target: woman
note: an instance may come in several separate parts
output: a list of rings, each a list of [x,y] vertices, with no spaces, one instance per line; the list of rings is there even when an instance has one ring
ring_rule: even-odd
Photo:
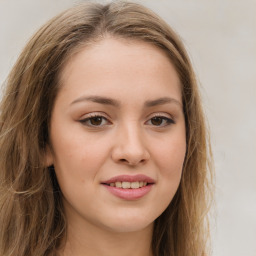
[[[69,9],[51,20],[36,33],[24,49],[8,78],[1,106],[1,121],[0,160],[1,172],[0,255],[30,256],[35,255],[137,255],[172,256],[206,255],[208,236],[207,214],[211,192],[210,150],[198,91],[194,74],[186,52],[179,38],[165,22],[145,7],[133,3],[116,2],[106,5],[85,3]]]

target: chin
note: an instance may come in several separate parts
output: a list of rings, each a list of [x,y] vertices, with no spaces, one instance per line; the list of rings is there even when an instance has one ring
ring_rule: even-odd
[[[109,230],[116,233],[128,233],[139,232],[144,230],[149,229],[152,227],[153,227],[153,223],[139,223],[139,224],[135,222],[135,223],[126,224],[120,223],[119,224],[114,226],[108,227]]]
[[[139,216],[135,214],[131,215],[126,214],[119,216],[115,215],[114,218],[109,218],[107,223],[105,223],[105,227],[113,232],[123,233],[126,232],[136,232],[144,230],[153,227],[153,225],[155,218],[148,218],[144,215]]]

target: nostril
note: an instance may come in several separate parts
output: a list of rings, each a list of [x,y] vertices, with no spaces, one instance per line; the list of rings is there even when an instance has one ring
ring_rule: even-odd
[[[144,159],[142,159],[138,161],[134,161],[130,160],[130,161],[124,158],[120,159],[119,158],[119,163],[122,163],[127,164],[131,166],[135,166],[141,163],[145,163],[147,161]]]

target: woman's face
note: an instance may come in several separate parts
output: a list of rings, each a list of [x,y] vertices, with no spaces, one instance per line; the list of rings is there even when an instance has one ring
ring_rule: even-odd
[[[70,59],[65,66],[61,74],[61,88],[57,96],[53,110],[50,129],[51,150],[47,158],[48,164],[53,164],[62,193],[65,211],[69,222],[81,227],[84,225],[117,232],[125,232],[141,230],[147,227],[152,227],[153,222],[167,207],[173,198],[180,182],[186,148],[185,127],[179,78],[171,62],[161,50],[145,42],[127,41],[119,39],[107,38],[90,47],[86,47]]]

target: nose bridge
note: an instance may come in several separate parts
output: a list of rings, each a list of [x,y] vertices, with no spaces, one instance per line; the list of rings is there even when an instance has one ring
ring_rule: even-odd
[[[115,160],[118,161],[125,162],[131,165],[135,165],[139,163],[144,162],[149,158],[149,154],[145,141],[142,127],[135,121],[131,121],[123,124],[118,127],[117,135],[116,139],[115,148],[113,154]]]
[[[143,135],[141,129],[137,123],[135,121],[124,126],[122,130],[124,131],[124,142],[128,149],[130,148],[133,150],[138,151],[138,152],[144,148],[143,137]]]

